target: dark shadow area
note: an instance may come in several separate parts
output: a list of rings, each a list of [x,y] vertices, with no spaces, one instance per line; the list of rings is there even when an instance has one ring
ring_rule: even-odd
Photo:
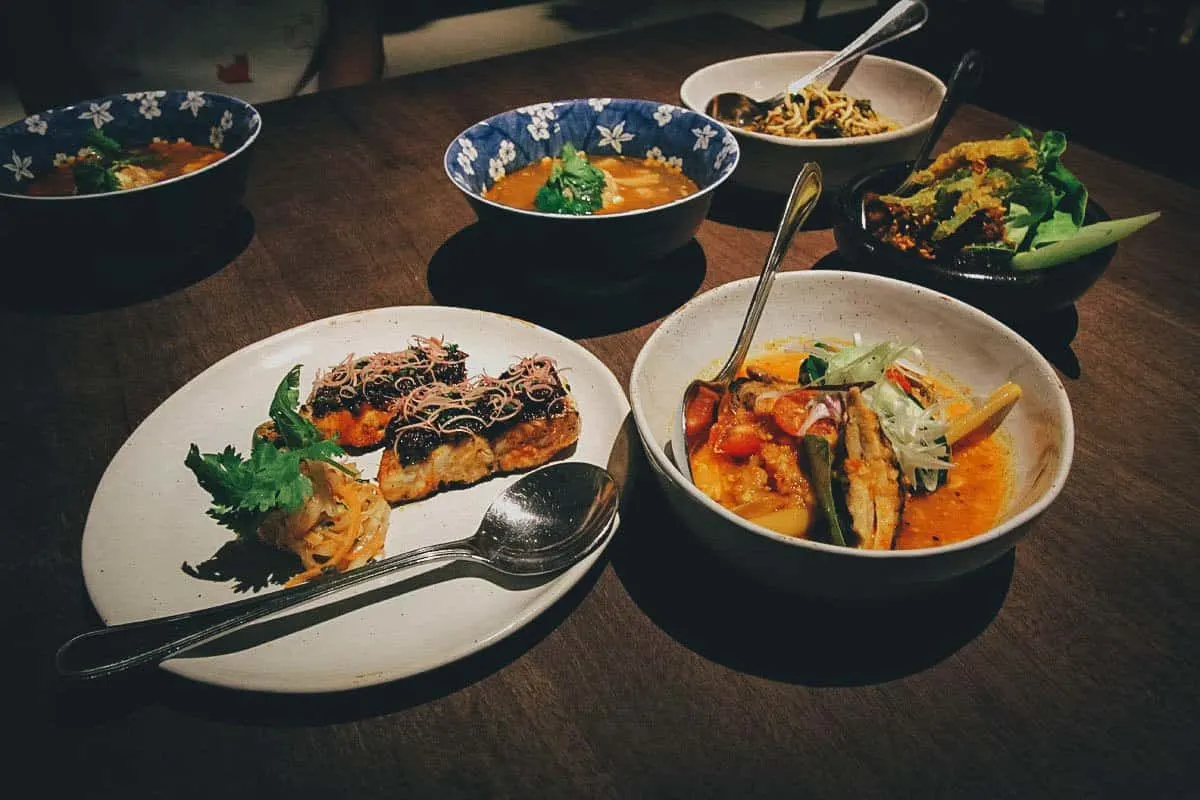
[[[186,238],[155,242],[151,231],[142,242],[96,242],[84,252],[79,242],[65,238],[56,243],[45,237],[12,235],[0,240],[0,252],[5,252],[5,263],[27,267],[9,271],[9,290],[0,295],[0,302],[6,310],[50,314],[78,314],[123,307],[170,294],[220,271],[242,253],[254,238],[255,224],[252,214],[242,205],[226,223],[212,230],[198,229]]]
[[[108,679],[91,682],[62,681],[56,697],[58,727],[86,727],[128,715],[140,707],[166,705],[199,717],[249,724],[287,726],[324,725],[386,714],[416,706],[459,690],[507,666],[548,636],[585,598],[608,563],[608,555],[601,555],[579,582],[547,610],[511,635],[476,653],[429,672],[385,684],[355,690],[304,695],[301,702],[293,695],[232,690],[193,682],[156,667],[134,671]],[[308,624],[315,624],[329,615],[346,612],[343,605],[379,601],[380,597],[452,577],[464,577],[463,565],[452,563],[404,581],[321,606],[306,614]],[[286,623],[288,619],[266,622],[245,630],[246,635],[262,636],[263,627]],[[239,631],[211,645],[224,647],[245,632]],[[510,580],[489,572],[487,579]],[[278,630],[272,630],[271,637],[285,634]],[[242,642],[239,646],[251,646],[255,642]]]
[[[525,319],[575,339],[604,335],[635,328],[669,314],[693,296],[706,275],[706,260],[703,249],[694,239],[679,250],[634,269],[623,264],[621,276],[613,275],[605,263],[589,263],[584,255],[572,252],[568,266],[559,267],[560,261],[547,259],[548,267],[518,265],[513,269],[499,269],[495,255],[501,245],[477,222],[452,235],[436,252],[430,262],[427,277],[429,289],[439,303],[501,313]]]
[[[767,589],[745,577],[719,559],[685,529],[669,509],[666,498],[647,470],[642,485],[638,485],[636,507],[627,519],[637,518],[637,528],[616,540],[610,551],[614,570],[636,605],[669,635],[701,656],[736,670],[779,681],[814,686],[852,686],[879,683],[903,677],[939,663],[972,640],[990,624],[1004,602],[1015,564],[1013,552],[976,572],[907,597],[859,603],[821,599]]]
[[[715,191],[708,218],[719,223],[756,230],[774,232],[778,226],[787,201],[787,195],[727,183]],[[833,201],[827,192],[820,199],[801,229],[806,230],[817,230],[830,228],[833,224]]]
[[[1028,341],[1053,365],[1069,378],[1075,379],[1081,376],[1081,366],[1071,346],[1078,329],[1078,315],[1074,304],[1057,311],[1028,318],[998,318]],[[854,266],[834,249],[812,265],[813,269],[856,271]]]

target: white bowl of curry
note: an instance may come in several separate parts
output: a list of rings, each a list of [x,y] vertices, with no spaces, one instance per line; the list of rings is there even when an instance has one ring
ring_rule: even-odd
[[[977,570],[1010,551],[1061,491],[1071,465],[1074,434],[1070,403],[1054,368],[1017,333],[967,304],[923,287],[869,274],[812,270],[779,274],[742,374],[728,395],[699,413],[690,408],[686,440],[679,407],[688,382],[715,374],[738,332],[755,280],[735,281],[700,295],[662,322],[638,355],[629,383],[633,416],[650,464],[671,505],[690,531],[734,568],[771,587],[818,596],[869,599],[905,593]]]

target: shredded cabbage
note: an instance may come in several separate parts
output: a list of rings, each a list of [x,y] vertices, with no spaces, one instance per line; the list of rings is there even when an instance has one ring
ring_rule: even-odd
[[[913,345],[905,345],[892,342],[883,342],[873,345],[865,345],[859,344],[834,350],[819,344],[814,346],[815,354],[826,362],[826,373],[817,381],[821,385],[842,385],[860,383],[875,383],[881,381],[887,368],[896,361],[906,355],[916,351]]]
[[[940,483],[940,472],[952,467],[950,448],[945,438],[949,424],[940,417],[940,404],[923,407],[891,381],[884,380],[863,391],[863,397],[879,418],[881,428],[892,446],[904,476],[912,486],[929,491],[935,491]]]

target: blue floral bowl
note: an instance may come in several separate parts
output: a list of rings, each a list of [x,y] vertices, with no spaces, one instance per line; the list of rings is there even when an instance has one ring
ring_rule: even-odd
[[[734,172],[741,152],[733,135],[714,118],[674,105],[639,99],[589,98],[540,103],[504,112],[473,125],[455,137],[445,152],[444,165],[448,177],[467,197],[482,224],[505,238],[539,242],[553,252],[557,246],[568,247],[573,259],[583,256],[594,262],[632,267],[665,255],[688,243],[709,211],[714,190]],[[648,209],[597,215],[576,216],[518,209],[483,198],[482,193],[504,175],[547,157],[556,157],[566,142],[591,155],[610,154],[657,159],[676,165],[701,188],[696,194]]]
[[[204,92],[179,90],[138,92],[107,96],[35,114],[0,129],[0,236],[7,231],[29,242],[36,235],[46,243],[61,246],[71,242],[96,244],[94,237],[110,238],[136,232],[139,240],[154,239],[167,245],[183,236],[194,240],[199,232],[227,221],[239,209],[245,189],[252,149],[262,124],[256,108],[234,97]],[[196,171],[144,187],[104,193],[58,197],[37,197],[24,194],[33,180],[82,149],[88,130],[101,130],[124,145],[146,145],[156,138],[171,141],[181,138],[196,144],[216,147],[228,153],[223,159]]]

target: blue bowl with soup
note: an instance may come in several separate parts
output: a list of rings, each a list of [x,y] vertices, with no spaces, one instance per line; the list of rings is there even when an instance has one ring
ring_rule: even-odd
[[[674,105],[639,99],[587,98],[538,103],[497,114],[462,131],[447,147],[443,162],[448,177],[467,198],[481,223],[501,240],[537,246],[541,252],[562,254],[548,259],[553,268],[569,272],[572,264],[583,261],[610,274],[627,274],[686,245],[706,217],[715,191],[736,169],[740,155],[738,143],[726,128],[709,116]]]
[[[234,97],[209,92],[156,90],[105,96],[29,116],[0,129],[0,234],[39,248],[101,252],[121,241],[137,241],[140,247],[178,248],[201,242],[208,233],[229,221],[240,207],[246,187],[251,152],[262,125],[256,108]]]

